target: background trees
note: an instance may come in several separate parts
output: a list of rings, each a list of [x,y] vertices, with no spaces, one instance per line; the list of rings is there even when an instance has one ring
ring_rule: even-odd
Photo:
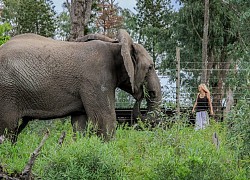
[[[54,152],[45,152],[46,156],[39,160],[37,165],[38,169],[36,173],[41,176],[57,176],[59,172],[64,178],[73,175],[82,177],[78,170],[78,161],[72,164],[72,157],[83,163],[82,159],[87,158],[86,164],[91,166],[84,169],[83,174],[94,178],[99,175],[98,172],[105,175],[112,175],[116,174],[126,179],[128,177],[140,179],[147,177],[154,179],[165,179],[167,173],[170,178],[191,179],[214,178],[225,179],[249,179],[249,149],[250,133],[249,129],[250,121],[250,68],[249,64],[250,54],[250,1],[242,0],[209,0],[209,6],[208,49],[207,54],[208,58],[207,69],[202,66],[202,48],[204,16],[204,1],[199,0],[136,0],[135,12],[128,9],[123,9],[113,0],[92,0],[90,17],[87,23],[84,15],[75,14],[82,24],[79,34],[83,34],[99,32],[113,37],[117,28],[125,28],[135,40],[144,45],[152,56],[159,74],[167,76],[171,81],[175,82],[176,70],[176,47],[181,47],[181,86],[185,91],[190,106],[197,90],[197,86],[201,81],[202,70],[207,70],[208,83],[212,92],[213,102],[217,115],[221,115],[221,108],[227,101],[227,92],[232,92],[234,100],[234,108],[224,117],[225,123],[214,123],[204,131],[194,132],[185,124],[177,123],[167,130],[159,128],[155,130],[150,127],[150,132],[142,126],[143,131],[135,131],[132,127],[129,131],[117,128],[119,133],[115,142],[104,146],[96,137],[83,138],[79,141],[72,141],[70,135],[65,143],[68,143],[61,152],[53,143],[52,148],[44,148]],[[55,14],[52,1],[44,0],[0,0],[1,4],[0,9],[1,16],[0,31],[0,44],[6,42],[11,36],[25,32],[31,32],[65,40],[70,38],[71,23],[69,3],[65,3],[64,12],[60,13],[55,20]],[[3,150],[1,161],[5,168],[12,168],[21,164],[20,156],[25,164],[29,153],[28,149],[37,142],[30,143],[27,139],[33,134],[33,140],[38,141],[39,133],[34,133],[32,126],[31,130],[27,129],[21,140],[23,150],[15,151],[21,146],[12,146],[8,143],[0,146]],[[131,104],[132,98],[124,92],[120,92],[116,97],[119,102],[125,102],[127,106],[123,104],[116,106],[124,108]],[[59,122],[54,128],[58,129],[57,135],[50,139],[52,143],[58,141],[58,135],[65,125],[67,130],[71,128],[70,124]],[[219,148],[215,148],[211,142],[211,138],[215,131],[221,143]],[[92,169],[93,164],[99,157],[105,166]],[[175,1],[182,4],[176,12],[170,4]],[[110,158],[110,149],[114,150],[112,154],[120,156]],[[110,167],[112,171],[103,171],[103,167]],[[76,147],[81,147],[79,153],[75,153]],[[98,153],[93,155],[93,146]],[[118,159],[118,164],[114,164],[114,159]],[[83,146],[84,140],[89,148]],[[12,152],[18,152],[25,153],[20,155]],[[199,141],[202,136],[205,141]],[[163,163],[161,157],[166,157]],[[135,146],[127,146],[128,143]],[[4,166],[12,163],[14,165]],[[173,98],[169,98],[175,103]],[[69,162],[73,165],[69,167]],[[78,6],[74,8],[83,8]],[[122,18],[118,17],[122,14]]]
[[[69,12],[66,10],[64,10],[64,11],[60,13],[57,17],[57,21],[56,36],[58,38],[65,41],[69,39],[70,34],[70,30],[71,26]]]
[[[151,54],[153,59],[158,69],[159,62],[160,64],[164,59],[166,55],[166,50],[164,45],[170,37],[170,29],[172,21],[171,19],[173,13],[171,4],[171,0],[153,0],[155,1],[147,0],[137,0],[136,7],[135,9],[137,13],[134,18],[135,18],[136,26],[134,30],[137,34],[137,38],[138,42],[143,44]]]
[[[120,8],[119,8],[117,3],[115,3],[115,0],[101,0],[97,2],[97,9],[96,14],[97,14],[95,22],[96,27],[98,30],[98,32],[108,36],[112,38],[115,38],[117,30],[121,28],[122,26],[123,19],[121,15],[120,14]]]
[[[121,28],[125,28],[135,40],[144,45],[151,55],[154,61],[159,74],[167,75],[170,80],[175,81],[176,65],[175,59],[177,46],[181,48],[181,87],[185,88],[191,102],[197,87],[201,80],[202,64],[202,47],[204,16],[204,1],[196,0],[189,1],[185,0],[177,0],[181,5],[179,9],[174,11],[171,0],[137,0],[135,11],[131,11],[127,9],[122,9],[115,0],[105,0],[81,1],[73,0],[64,2],[64,11],[56,16],[52,0],[0,0],[3,6],[1,16],[2,22],[9,22],[13,29],[7,35],[13,35],[28,32],[32,32],[43,35],[58,38],[62,40],[74,39],[85,34],[98,32],[113,37],[117,29]],[[236,99],[241,98],[236,95],[250,86],[247,81],[249,74],[247,69],[249,66],[249,44],[250,32],[248,24],[250,23],[250,2],[241,0],[230,0],[226,1],[216,0],[210,0],[209,7],[210,14],[209,18],[208,39],[208,46],[207,55],[208,59],[207,68],[207,77],[209,86],[212,90],[213,102],[218,114],[221,114],[221,108],[226,97],[226,91],[233,90]],[[72,26],[78,26],[81,28],[76,28]]]
[[[18,1],[14,0],[1,0],[1,4],[3,4],[3,9],[1,14],[2,22],[9,22],[12,26],[12,30],[11,34],[14,35],[31,32],[34,33],[49,37],[53,37],[55,35],[54,33],[56,24],[55,23],[55,13],[53,3],[51,0],[22,0]]]
[[[11,27],[9,23],[3,23],[5,24],[1,24],[0,27],[0,45],[4,44],[4,43],[10,39],[10,35],[9,37],[8,33],[11,29]]]
[[[71,0],[71,2],[70,2],[67,0],[66,1],[66,2],[69,12],[71,20],[71,27],[69,40],[72,41],[76,40],[76,39],[81,37],[84,36],[84,29],[90,18],[91,12],[92,0]]]
[[[241,11],[236,10],[243,6],[248,6],[250,5],[242,1],[228,1],[210,0],[210,15],[208,40],[208,60],[207,73],[208,83],[212,89],[213,97],[213,101],[216,112],[220,114],[223,99],[225,95],[225,90],[230,85],[226,83],[227,80],[231,81],[231,79],[226,79],[228,74],[239,62],[243,62],[246,57],[246,51],[249,55],[249,46],[246,46],[244,41],[241,37],[241,33],[246,35],[246,31],[243,30],[247,20],[249,24],[249,16],[243,15],[250,12],[244,8],[247,11]],[[177,20],[175,24],[174,31],[176,34],[175,39],[183,49],[182,57],[181,60],[185,62],[191,62],[186,64],[187,68],[199,69],[201,70],[193,73],[193,80],[200,79],[202,66],[201,59],[201,51],[203,28],[203,19],[204,5],[203,1],[195,1],[181,1],[183,6],[178,13]],[[200,82],[197,80],[196,84]]]

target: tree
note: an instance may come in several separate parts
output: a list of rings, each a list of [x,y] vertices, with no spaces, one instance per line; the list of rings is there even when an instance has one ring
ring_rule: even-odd
[[[249,21],[249,11],[250,3],[245,1],[238,1],[234,0],[228,1],[214,0],[210,0],[210,7],[209,9],[210,13],[208,41],[208,65],[207,78],[211,88],[212,88],[213,102],[217,115],[221,115],[222,100],[225,93],[224,91],[228,85],[226,79],[228,74],[232,69],[237,61],[241,61],[247,57],[246,53],[249,53],[249,47],[246,42],[249,42],[249,34],[246,30],[245,23]],[[174,36],[176,42],[183,48],[181,62],[187,62],[187,69],[200,69],[200,71],[192,72],[193,80],[196,84],[195,87],[197,87],[197,83],[201,83],[196,80],[200,78],[202,67],[201,59],[202,40],[204,17],[204,5],[203,1],[195,0],[189,1],[185,0],[181,0],[183,6],[178,13],[178,14],[174,28],[175,35]],[[241,38],[245,36],[245,39]]]
[[[202,83],[206,83],[207,81],[207,51],[208,39],[208,35],[209,19],[209,0],[205,0],[204,17],[204,28],[203,32],[202,47],[202,64],[203,64],[202,66],[203,68],[201,81]]]
[[[66,40],[68,40],[70,35],[70,27],[71,29],[70,17],[68,11],[64,11],[60,13],[57,18],[57,26],[56,33],[58,38],[65,41]]]
[[[98,8],[97,11],[96,26],[98,30],[99,28],[99,32],[102,32],[102,34],[106,35],[112,38],[114,38],[116,35],[117,30],[121,28],[122,26],[123,19],[122,16],[119,15],[119,9],[118,4],[115,4],[115,0],[99,0],[101,1],[97,4]]]
[[[176,45],[170,41],[172,35],[171,28],[173,22],[174,12],[172,7],[170,4],[170,0],[147,0],[145,1],[141,0],[137,0],[136,7],[135,6],[136,14],[127,9],[123,10],[122,13],[124,20],[123,27],[129,32],[133,39],[143,45],[147,50],[152,57],[155,64],[155,67],[159,73],[164,73],[165,67],[161,64],[172,62],[166,60],[169,55],[169,51],[172,49],[176,50]],[[166,94],[165,97],[170,94]],[[175,65],[175,62],[172,63]]]
[[[159,65],[161,60],[164,58],[166,50],[161,48],[163,43],[165,43],[165,38],[169,38],[170,37],[169,28],[171,24],[171,19],[173,11],[172,10],[172,6],[170,5],[171,1],[169,0],[137,0],[136,6],[135,10],[137,11],[136,18],[136,22],[137,26],[136,28],[136,32],[138,32],[138,42],[144,45],[146,48],[150,53],[151,54],[156,65],[158,64]]]
[[[68,7],[70,15],[71,21],[71,27],[69,40],[72,41],[76,40],[76,39],[81,37],[84,36],[84,29],[88,22],[90,18],[91,12],[92,0],[71,0],[71,2],[70,2],[67,0],[66,1],[66,6]]]
[[[5,24],[0,24],[0,45],[4,44],[6,42],[10,39],[10,35],[9,37],[8,33],[11,29],[11,27],[9,23],[3,23]]]
[[[34,33],[49,37],[53,37],[54,36],[55,26],[55,14],[53,3],[51,0],[22,0],[18,1],[14,0],[2,0],[2,3],[4,6],[2,14],[2,21],[5,22],[10,22],[13,28],[12,35],[15,35],[23,33]]]
[[[114,38],[118,28],[119,30],[122,26],[123,19],[120,14],[121,9],[118,5],[114,3],[114,0],[93,0],[92,2],[90,18],[88,21],[88,23],[84,25],[84,28],[82,34],[95,33],[99,32],[112,38]],[[64,3],[63,4],[64,10],[63,12],[59,14],[57,24],[57,30],[58,36],[62,39],[67,40],[69,39],[71,22],[70,13],[69,14],[71,7],[71,3],[67,2],[66,2]]]

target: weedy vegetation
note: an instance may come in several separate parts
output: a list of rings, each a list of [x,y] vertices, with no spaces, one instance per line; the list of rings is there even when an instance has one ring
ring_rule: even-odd
[[[104,142],[89,130],[84,138],[78,134],[75,141],[73,139],[72,128],[69,120],[43,121],[33,121],[20,135],[17,144],[13,146],[9,141],[5,141],[0,147],[0,165],[3,171],[9,174],[22,171],[26,164],[30,156],[41,140],[46,129],[49,129],[50,134],[35,162],[32,172],[34,179],[59,179],[84,179],[88,180],[107,179],[114,179],[121,180],[130,179],[137,180],[146,179],[150,180],[195,179],[211,180],[215,179],[219,180],[234,179],[242,180],[250,178],[249,145],[250,140],[249,127],[249,104],[245,102],[241,102],[227,118],[224,122],[217,123],[212,119],[209,127],[204,130],[195,131],[191,125],[186,123],[185,116],[167,128],[161,126],[148,129],[147,125],[140,122],[138,126],[142,127],[138,129],[124,125],[118,126],[115,138],[109,142]],[[62,145],[57,144],[63,130],[67,133]],[[216,133],[218,140],[217,144],[213,141],[214,133]]]

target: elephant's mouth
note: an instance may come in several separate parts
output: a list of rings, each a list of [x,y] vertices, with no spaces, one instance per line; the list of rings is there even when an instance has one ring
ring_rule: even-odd
[[[143,99],[144,98],[148,99],[146,100],[152,103],[156,103],[161,101],[161,100],[160,96],[159,98],[156,91],[152,90],[148,90],[144,84],[138,89],[140,90],[136,92],[134,96],[137,101],[139,101]]]
[[[144,85],[142,85],[138,88],[135,88],[135,92],[134,92],[133,96],[136,100],[137,101],[141,101],[145,96],[144,89]]]
[[[150,99],[156,99],[156,92],[154,91],[148,91],[148,92]]]

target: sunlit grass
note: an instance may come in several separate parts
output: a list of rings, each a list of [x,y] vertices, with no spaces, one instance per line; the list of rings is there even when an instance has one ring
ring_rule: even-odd
[[[227,144],[226,131],[225,125],[221,123],[216,123],[212,121],[210,126],[204,130],[195,131],[192,126],[187,126],[181,122],[174,124],[171,129],[158,128],[147,130],[146,126],[140,131],[129,127],[123,128],[118,126],[115,138],[109,142],[104,142],[96,136],[88,134],[84,137],[78,136],[75,142],[72,137],[72,128],[68,120],[63,122],[59,120],[52,123],[34,122],[19,136],[18,143],[13,147],[8,141],[0,146],[0,163],[8,172],[12,172],[16,171],[21,172],[25,166],[28,160],[30,155],[38,145],[42,138],[47,128],[50,130],[50,135],[37,159],[33,168],[33,173],[38,177],[44,179],[139,179],[240,179],[247,179],[245,169],[239,165],[234,151],[229,148]],[[66,137],[62,147],[57,144],[62,131],[66,131]],[[219,138],[219,149],[213,142],[212,138],[215,131]]]

